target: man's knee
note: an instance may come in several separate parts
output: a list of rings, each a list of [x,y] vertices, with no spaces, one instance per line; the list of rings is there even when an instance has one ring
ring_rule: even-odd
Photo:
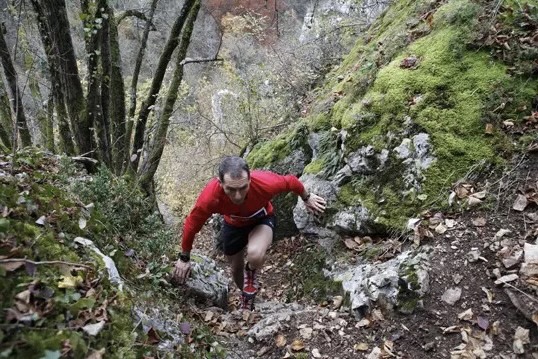
[[[255,268],[258,268],[262,266],[265,259],[265,257],[266,251],[262,248],[255,246],[249,247],[247,250],[247,259],[250,265]]]

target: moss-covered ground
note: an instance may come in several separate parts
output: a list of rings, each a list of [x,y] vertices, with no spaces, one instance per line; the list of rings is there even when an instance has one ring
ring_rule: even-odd
[[[378,153],[383,149],[389,149],[389,157],[385,166],[374,174],[357,176],[341,188],[336,206],[362,205],[367,207],[379,223],[389,228],[402,228],[407,219],[425,208],[446,206],[450,187],[478,164],[482,167],[502,165],[519,144],[503,130],[503,120],[521,125],[530,113],[538,85],[538,81],[532,60],[532,46],[525,46],[527,35],[538,22],[532,2],[515,3],[509,2],[497,9],[487,2],[464,0],[443,1],[397,1],[359,38],[356,45],[338,68],[328,74],[324,86],[316,90],[317,99],[312,105],[308,116],[301,120],[313,132],[318,132],[322,140],[343,129],[348,132],[344,156],[370,144]],[[435,162],[418,174],[419,186],[411,186],[403,179],[406,168],[392,150],[403,140],[422,132],[428,134]],[[334,146],[320,146],[320,151],[304,171],[330,178],[344,163],[338,162],[339,150],[334,140]],[[286,146],[285,133],[280,140],[269,142],[251,152],[250,158],[264,159],[253,162],[254,166],[268,166],[276,150]],[[522,136],[522,143],[532,141],[531,137]],[[499,41],[507,41],[506,47],[498,46]],[[491,39],[500,34],[508,34],[503,38]],[[491,23],[498,31],[492,34]]]
[[[11,157],[0,155],[0,303],[0,358],[86,358],[93,354],[97,357],[118,358],[137,358],[157,355],[155,339],[147,335],[133,318],[132,313],[134,303],[150,303],[154,306],[180,311],[181,298],[165,279],[170,267],[166,256],[175,252],[176,240],[152,212],[151,207],[137,189],[125,179],[113,177],[106,169],[92,177],[85,175],[70,160],[48,155],[32,148],[18,153],[14,165]],[[102,258],[89,249],[76,244],[75,237],[90,238],[103,253],[113,258],[125,283],[123,290],[109,281]],[[204,327],[192,321],[193,335],[190,345],[179,346],[176,353],[186,358],[199,356],[196,349],[199,344],[205,354],[205,345],[215,342],[209,335],[194,336],[204,331]]]

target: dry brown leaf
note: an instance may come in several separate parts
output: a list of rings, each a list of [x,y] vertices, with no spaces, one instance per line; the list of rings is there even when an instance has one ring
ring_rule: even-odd
[[[494,133],[494,128],[493,124],[489,123],[487,123],[485,128],[485,132],[486,134],[491,135]]]
[[[485,226],[487,222],[485,218],[481,217],[477,217],[477,218],[472,219],[472,222],[474,226],[479,227],[483,227]]]
[[[95,351],[87,357],[85,358],[88,359],[102,359],[105,352],[105,348],[102,348],[102,349]]]
[[[355,250],[358,246],[358,245],[353,238],[350,238],[348,237],[344,239],[344,243],[347,248],[353,250]]]
[[[473,196],[469,196],[468,198],[468,202],[467,202],[469,207],[472,207],[481,203],[482,203],[482,200]]]
[[[305,347],[305,346],[302,340],[298,339],[296,339],[292,342],[291,347],[291,349],[294,351],[302,351]]]
[[[207,311],[205,316],[204,321],[207,322],[211,321],[213,319],[214,313],[211,311]]]
[[[281,348],[285,346],[287,342],[287,341],[284,335],[280,334],[276,337],[275,343],[278,348]]]
[[[368,344],[363,342],[354,345],[354,349],[358,351],[367,351],[368,349]]]
[[[24,262],[22,261],[16,261],[18,262],[14,262],[0,263],[0,267],[2,267],[5,271],[9,272],[14,271],[24,265]]]

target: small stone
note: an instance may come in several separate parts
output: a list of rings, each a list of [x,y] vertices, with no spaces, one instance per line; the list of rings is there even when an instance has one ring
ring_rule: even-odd
[[[480,257],[481,252],[477,249],[473,249],[467,253],[466,258],[470,263],[477,262]]]
[[[458,274],[454,274],[452,278],[453,278],[454,283],[457,285],[462,281],[463,277],[462,275]]]
[[[434,348],[435,344],[435,342],[431,341],[433,342],[430,342],[426,343],[423,347],[424,350],[428,352],[429,351],[430,351]]]
[[[525,263],[527,263],[538,264],[538,245],[534,245],[529,243],[525,243],[524,246],[524,259]]]
[[[461,297],[462,291],[462,289],[458,287],[454,288],[450,288],[447,290],[445,292],[440,299],[450,305],[454,305]]]
[[[328,313],[328,316],[332,319],[336,319],[338,317],[338,313],[333,311],[332,311]]]
[[[514,281],[518,279],[520,277],[516,274],[510,274],[501,277],[495,281],[495,284],[498,285],[505,283]]]
[[[316,358],[320,358],[322,357],[318,349],[313,349],[312,352],[313,357]]]
[[[497,268],[493,269],[493,273],[492,271],[493,275],[497,278],[500,278],[501,277],[501,273],[499,268]]]

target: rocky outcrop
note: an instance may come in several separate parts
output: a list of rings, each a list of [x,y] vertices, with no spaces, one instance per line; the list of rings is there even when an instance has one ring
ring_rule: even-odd
[[[426,251],[418,252],[407,251],[386,262],[380,263],[364,263],[334,270],[330,274],[333,279],[342,282],[343,289],[350,294],[351,308],[357,317],[361,318],[368,313],[375,304],[379,305],[389,310],[396,309],[404,313],[411,313],[419,303],[419,300],[429,291],[428,255]]]

